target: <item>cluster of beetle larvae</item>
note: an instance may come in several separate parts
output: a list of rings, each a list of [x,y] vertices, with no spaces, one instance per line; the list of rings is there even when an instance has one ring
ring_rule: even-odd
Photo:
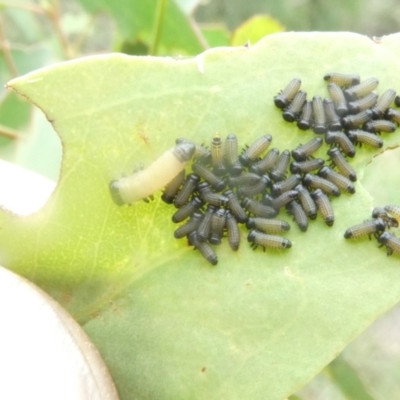
[[[318,210],[327,225],[332,226],[336,217],[329,197],[337,197],[343,192],[355,194],[356,173],[346,158],[355,156],[357,143],[376,148],[383,147],[383,140],[377,135],[383,132],[394,132],[400,122],[400,110],[389,107],[394,103],[400,107],[400,98],[393,89],[388,89],[380,96],[374,91],[379,81],[374,77],[361,82],[358,75],[350,74],[328,73],[324,78],[328,83],[329,98],[314,96],[311,101],[306,99],[307,93],[300,90],[301,80],[293,79],[274,99],[275,106],[283,110],[283,118],[289,122],[296,122],[301,130],[312,129],[319,135],[292,150],[271,148],[272,136],[266,133],[239,154],[237,137],[230,133],[224,141],[218,134],[214,136],[210,148],[194,143],[187,139],[177,139],[176,146],[168,151],[145,170],[131,176],[110,183],[111,194],[115,202],[120,205],[146,198],[161,187],[147,187],[149,181],[167,184],[162,197],[163,202],[174,205],[177,209],[171,219],[176,223],[186,222],[175,230],[175,238],[185,238],[214,266],[219,260],[211,245],[219,245],[225,233],[232,251],[238,250],[240,243],[240,232],[237,224],[245,224],[250,231],[247,238],[253,248],[260,246],[264,248],[286,249],[291,247],[291,241],[280,235],[291,228],[287,222],[275,218],[283,207],[290,214],[301,231],[307,231],[309,220],[316,219]],[[400,240],[385,229],[397,226],[400,219],[400,207],[388,206],[383,209],[374,209],[373,219],[348,229],[344,238],[352,238],[364,235],[375,235],[380,243],[387,247],[388,254],[400,251]],[[325,165],[325,159],[312,157],[323,144],[324,140],[330,147],[327,153],[331,166]],[[191,160],[192,172],[186,175],[185,166]]]
[[[175,204],[179,208],[172,218],[174,222],[180,222],[190,216],[189,221],[175,231],[175,238],[187,236],[190,244],[199,249],[210,263],[217,264],[217,257],[210,244],[219,244],[225,229],[231,249],[238,250],[240,237],[237,224],[244,222],[249,229],[248,240],[255,247],[290,248],[290,240],[276,235],[291,228],[285,221],[274,219],[282,206],[286,208],[302,231],[307,231],[308,219],[315,219],[319,209],[327,226],[333,226],[335,216],[328,196],[339,196],[341,190],[353,194],[355,190],[356,173],[345,158],[355,156],[357,143],[377,148],[383,147],[383,141],[377,134],[384,132],[394,132],[400,120],[400,111],[390,107],[392,103],[400,104],[400,100],[393,89],[388,89],[379,97],[374,90],[380,82],[374,77],[361,82],[359,75],[330,73],[323,77],[328,82],[328,91],[331,97],[323,99],[315,95],[312,100],[307,100],[307,92],[300,90],[301,80],[293,79],[274,99],[275,105],[283,110],[283,118],[289,122],[297,121],[297,126],[303,130],[312,128],[315,133],[324,135],[325,142],[332,147],[327,151],[334,168],[327,167],[323,158],[312,158],[312,154],[323,144],[323,137],[318,137],[290,152],[287,148],[281,154],[277,148],[270,149],[263,157],[259,158],[269,146],[273,137],[264,135],[238,156],[236,135],[231,134],[226,138],[224,147],[219,135],[213,138],[210,151],[197,144],[191,173],[185,178],[183,173],[168,186],[162,197],[164,201]],[[394,225],[394,218],[381,217],[349,229],[344,237],[355,237],[372,232],[384,240],[389,234],[391,239],[384,243],[389,247],[395,237],[383,230]],[[200,210],[208,203],[204,215]],[[292,174],[285,179],[288,168]]]
[[[372,219],[367,220],[357,225],[351,227],[347,229],[344,235],[345,239],[358,238],[364,236],[368,236],[370,239],[372,234],[381,246],[386,246],[387,251],[387,255],[391,255],[394,252],[400,254],[400,239],[393,233],[386,231],[386,227],[388,230],[392,227],[398,228],[400,220],[400,206],[396,205],[389,205],[384,207],[376,207],[372,212]]]

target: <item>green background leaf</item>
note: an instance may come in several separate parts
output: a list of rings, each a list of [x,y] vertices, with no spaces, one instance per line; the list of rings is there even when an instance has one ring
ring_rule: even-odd
[[[134,165],[150,163],[174,144],[176,137],[186,137],[200,143],[208,143],[217,131],[223,136],[235,131],[242,147],[266,132],[272,133],[274,147],[291,149],[313,137],[282,120],[280,111],[273,106],[272,97],[294,77],[300,77],[310,97],[315,94],[328,95],[322,76],[328,71],[359,72],[363,79],[376,75],[380,80],[379,92],[396,85],[399,74],[399,35],[391,35],[378,44],[363,36],[346,33],[288,33],[271,35],[252,48],[216,48],[187,61],[168,58],[132,57],[117,54],[84,58],[35,72],[10,82],[9,86],[41,108],[58,133],[63,144],[63,160],[59,185],[42,211],[25,218],[0,213],[0,263],[36,282],[61,302],[84,327],[99,349],[111,371],[122,399],[244,399],[281,399],[302,386],[341,351],[343,347],[383,312],[399,300],[400,273],[397,256],[389,257],[370,240],[347,241],[342,238],[346,228],[367,218],[372,208],[372,199],[359,182],[354,196],[344,194],[333,202],[336,214],[335,226],[327,228],[320,218],[310,224],[309,231],[303,234],[293,225],[287,236],[294,244],[289,251],[252,251],[245,242],[246,233],[243,229],[241,249],[234,254],[224,242],[217,250],[220,264],[213,268],[183,241],[173,239],[172,209],[157,199],[149,204],[140,202],[128,207],[118,207],[112,203],[108,190],[109,181],[131,172]],[[365,147],[359,150],[352,164],[360,171],[376,152]],[[396,147],[400,141],[398,134],[385,135],[385,147]],[[325,156],[326,146],[318,155]]]

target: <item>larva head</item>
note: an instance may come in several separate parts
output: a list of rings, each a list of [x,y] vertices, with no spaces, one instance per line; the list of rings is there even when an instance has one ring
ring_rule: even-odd
[[[117,180],[112,180],[109,185],[109,188],[111,196],[113,200],[116,204],[120,206],[124,204],[124,202],[121,197],[120,192],[120,188],[119,181]]]
[[[173,154],[177,157],[179,161],[183,163],[188,161],[192,158],[196,148],[195,144],[191,142],[185,141],[182,142],[178,144],[177,145],[173,150]]]

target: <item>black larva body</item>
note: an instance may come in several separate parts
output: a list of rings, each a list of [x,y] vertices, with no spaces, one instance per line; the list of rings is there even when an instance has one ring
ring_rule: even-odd
[[[374,91],[357,100],[348,103],[349,112],[355,114],[365,110],[373,107],[376,103],[378,99],[378,94]]]
[[[372,118],[372,111],[368,109],[356,114],[352,115],[348,115],[342,118],[342,122],[343,126],[347,129],[353,129],[357,128],[362,125],[368,121]]]
[[[323,139],[320,137],[315,137],[308,142],[303,145],[300,145],[294,149],[291,153],[293,158],[297,161],[304,161],[306,160],[321,147],[323,143]]]
[[[306,188],[302,185],[298,185],[294,188],[298,193],[298,199],[307,217],[313,220],[316,218],[317,214],[317,207],[310,193],[307,188]]]
[[[179,208],[186,204],[188,201],[193,192],[196,188],[199,181],[200,181],[200,177],[197,174],[191,173],[187,175],[185,180],[181,188],[175,197],[174,202],[175,207]]]
[[[298,117],[306,100],[307,94],[305,91],[299,90],[301,91],[297,92],[295,96],[291,102],[284,111],[282,115],[284,119],[288,122],[292,122],[298,119]]]
[[[195,196],[188,202],[180,208],[174,213],[172,217],[172,221],[175,223],[181,222],[198,210],[202,207],[204,203],[203,202],[198,196]]]
[[[380,243],[385,246],[386,246],[388,256],[393,254],[393,252],[399,254],[400,254],[400,238],[396,237],[393,233],[388,232],[384,232],[379,236],[378,241]]]
[[[229,199],[226,197],[218,193],[213,192],[211,189],[210,185],[206,182],[201,182],[197,187],[198,190],[201,198],[202,198],[205,203],[208,203],[217,206],[226,206],[228,203]]]
[[[219,245],[221,242],[222,237],[223,233],[226,223],[226,210],[222,208],[219,208],[213,213],[211,221],[211,230],[209,240],[210,243],[217,245]]]
[[[294,220],[301,231],[303,232],[307,231],[308,227],[308,219],[306,214],[304,210],[300,204],[295,200],[291,201],[288,205],[287,203],[286,209],[287,209],[289,214],[293,216]]]
[[[266,205],[266,206],[270,206],[276,210],[279,211],[279,209],[283,207],[292,201],[297,197],[297,191],[295,190],[291,190],[287,191],[282,193],[282,194],[275,198],[271,197],[269,194],[265,194],[263,197],[262,203]]]
[[[226,214],[226,225],[228,241],[229,245],[233,251],[237,251],[239,247],[240,243],[240,233],[237,222],[234,216],[233,216],[231,212],[227,211]]]
[[[377,207],[373,209],[372,213],[372,217],[375,218],[381,218],[385,223],[387,228],[397,228],[399,225],[398,221],[394,218],[388,215],[387,211],[382,207]]]
[[[346,115],[348,112],[348,108],[344,93],[340,86],[335,83],[330,83],[327,88],[330,95],[335,105],[336,113],[340,116]]]
[[[383,141],[380,137],[373,133],[362,130],[350,130],[346,133],[348,137],[355,145],[359,144],[363,144],[376,148],[381,148],[383,145]]]
[[[238,188],[238,194],[241,196],[254,196],[260,193],[264,192],[269,185],[271,181],[268,175],[262,175],[260,178],[259,182],[255,184],[246,186],[242,186]]]
[[[196,231],[192,231],[188,236],[188,239],[189,243],[199,250],[205,259],[213,265],[215,265],[218,263],[218,259],[216,254],[212,248],[207,242],[198,240],[197,233]]]
[[[264,233],[275,234],[290,230],[290,225],[285,221],[274,219],[268,218],[252,217],[247,221],[246,226],[249,230],[253,228]]]
[[[265,252],[265,248],[284,249],[290,248],[292,246],[291,242],[287,239],[283,237],[275,235],[267,234],[254,229],[249,232],[248,237],[248,241],[252,243],[251,247],[254,249],[259,246],[263,247]]]
[[[277,107],[283,109],[288,106],[295,96],[300,89],[301,84],[301,80],[296,78],[293,78],[289,83],[279,94],[274,97],[274,102]]]
[[[231,190],[227,190],[222,193],[222,195],[229,199],[228,200],[228,206],[230,210],[235,217],[238,223],[244,223],[247,221],[248,217],[245,211],[240,204],[238,199],[234,192]]]
[[[349,193],[354,194],[355,192],[355,187],[354,185],[348,178],[341,174],[326,166],[324,166],[319,172],[318,174],[323,178],[328,180],[335,184],[337,187]]]
[[[300,116],[297,123],[298,128],[302,130],[309,130],[312,124],[312,101],[307,99],[303,105]]]
[[[241,205],[249,212],[258,217],[271,218],[275,217],[278,213],[275,209],[269,206],[263,204],[255,200],[245,197],[242,201]]]
[[[229,172],[234,176],[239,175],[242,171],[242,166],[239,160],[238,149],[238,143],[236,135],[230,133],[225,140],[225,164]]]
[[[329,149],[327,153],[329,156],[332,162],[339,170],[342,174],[348,178],[353,182],[357,181],[357,176],[355,171],[351,165],[348,162],[339,149],[334,147],[334,148]]]
[[[387,89],[379,98],[375,107],[372,108],[372,111],[374,118],[382,118],[394,100],[396,96],[396,91],[392,89]]]
[[[384,208],[390,215],[396,219],[399,224],[400,224],[400,206],[392,204],[384,207]]]
[[[183,170],[168,184],[167,184],[161,198],[164,202],[168,204],[172,204],[176,195],[179,190],[185,179],[185,170]]]
[[[211,152],[209,149],[202,145],[196,144],[192,141],[188,139],[184,138],[179,138],[174,142],[178,145],[184,143],[192,143],[195,147],[195,151],[192,158],[194,160],[203,164],[210,164],[211,162]]]
[[[275,166],[271,171],[270,173],[270,177],[275,181],[280,181],[285,179],[287,170],[290,162],[290,151],[288,150],[284,150],[280,155]]]
[[[398,95],[397,95],[394,100],[395,105],[398,107],[400,107],[400,96]]]
[[[240,155],[239,158],[242,165],[247,166],[252,162],[256,160],[269,146],[272,140],[272,136],[268,134],[266,134],[259,138]]]
[[[267,154],[260,160],[252,164],[249,169],[250,173],[255,173],[260,175],[265,173],[269,171],[275,166],[280,154],[279,150],[276,148],[272,148],[274,149],[269,150]]]
[[[225,181],[221,178],[216,175],[206,166],[202,164],[198,163],[193,163],[192,168],[193,172],[202,178],[206,181],[214,188],[218,191],[222,190],[225,186]]]
[[[188,222],[185,224],[176,229],[174,233],[174,237],[177,239],[182,238],[186,236],[198,228],[203,218],[203,214],[201,212],[195,211],[191,216]]]
[[[352,100],[356,99],[357,98],[361,98],[365,96],[371,92],[378,86],[379,82],[380,81],[376,78],[369,78],[365,80],[356,85],[351,87],[344,90],[344,93],[347,99]]]
[[[324,76],[324,80],[328,81],[328,82],[337,84],[341,87],[347,87],[359,84],[360,82],[360,76],[357,74],[345,74],[341,73],[331,72],[332,73],[328,73]]]
[[[314,170],[319,169],[324,165],[325,162],[326,161],[320,158],[316,158],[314,159],[308,160],[300,162],[295,161],[290,164],[290,170],[293,174],[297,174],[310,172]]]
[[[355,156],[356,150],[354,145],[344,132],[338,131],[328,131],[325,135],[325,142],[328,144],[333,145],[337,144],[347,156],[351,157],[351,158]]]
[[[324,110],[326,118],[328,130],[339,130],[343,127],[342,126],[340,118],[336,112],[334,102],[329,98],[325,98],[323,101]]]
[[[340,196],[340,191],[338,187],[333,183],[330,181],[319,176],[312,174],[308,173],[304,176],[303,180],[303,184],[308,187],[315,189],[319,189],[323,191],[324,193],[328,195],[332,195],[336,197]]]
[[[386,226],[385,221],[380,218],[368,220],[360,224],[355,225],[349,228],[345,231],[344,236],[346,239],[353,238],[358,238],[364,236],[368,236],[370,237],[373,233],[376,237],[385,231]]]
[[[274,196],[278,196],[285,192],[289,190],[292,190],[295,186],[299,184],[302,178],[300,174],[294,174],[289,176],[286,180],[277,182],[272,185],[272,189],[271,191]]]
[[[322,98],[319,96],[314,96],[312,100],[313,115],[314,119],[314,124],[313,128],[314,132],[318,134],[322,134],[326,132],[327,129],[325,112]]]
[[[377,133],[385,132],[386,133],[393,133],[396,129],[397,127],[395,123],[391,121],[383,119],[379,119],[381,120],[372,120],[367,122],[363,125],[363,129],[370,132]]]
[[[312,195],[317,207],[321,214],[323,219],[325,222],[329,227],[333,226],[335,218],[334,212],[331,204],[327,195],[320,189],[316,189],[313,193]]]
[[[209,238],[211,230],[211,223],[212,217],[217,208],[218,207],[209,204],[202,220],[197,230],[198,238],[198,240],[202,241],[206,241]]]
[[[400,110],[395,109],[391,108],[389,108],[386,112],[386,117],[391,121],[399,125],[400,123]]]
[[[229,177],[227,180],[229,187],[235,187],[248,186],[257,184],[260,180],[260,175],[259,175],[255,173],[248,172],[250,173],[243,173],[240,175],[236,177]]]

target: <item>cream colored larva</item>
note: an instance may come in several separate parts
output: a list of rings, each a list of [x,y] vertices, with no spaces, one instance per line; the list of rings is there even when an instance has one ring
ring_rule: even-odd
[[[193,156],[195,149],[195,145],[190,142],[184,142],[168,150],[164,153],[148,167],[130,176],[111,181],[109,186],[112,197],[115,203],[119,205],[128,204],[145,199],[164,187],[184,169],[187,163]]]

